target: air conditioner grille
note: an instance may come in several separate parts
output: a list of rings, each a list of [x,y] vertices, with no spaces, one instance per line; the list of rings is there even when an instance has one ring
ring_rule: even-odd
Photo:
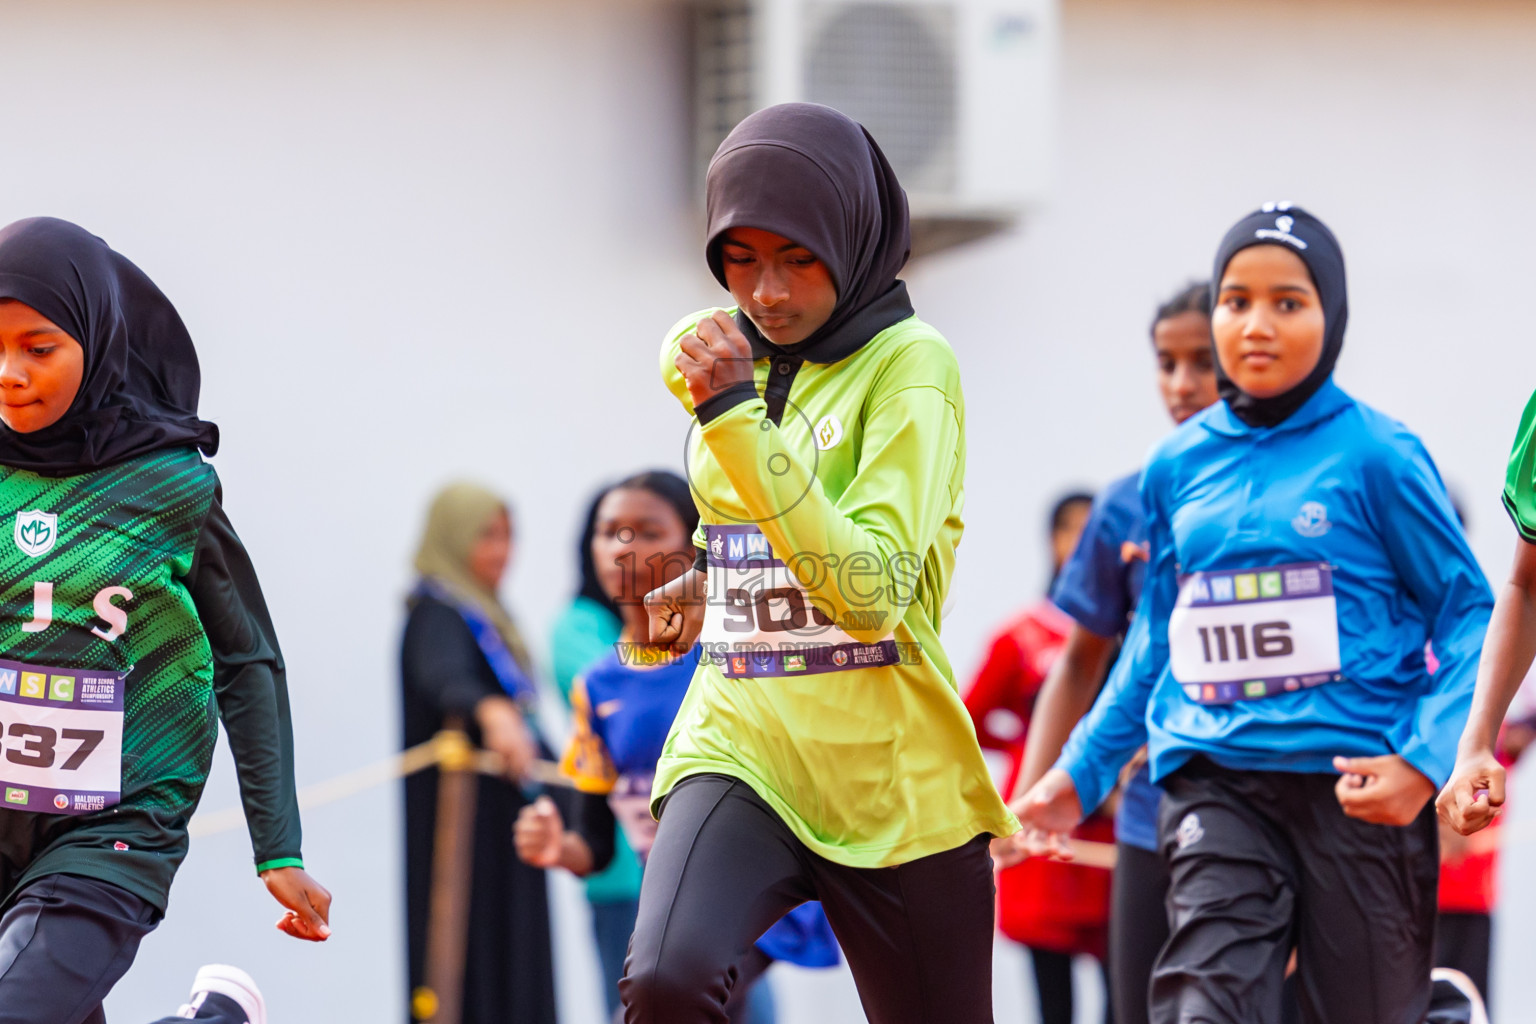
[[[862,123],[877,140],[909,193],[949,194],[957,188],[957,135],[958,101],[955,10],[952,5],[920,4],[811,2],[805,7],[805,99],[833,106]]]
[[[750,0],[710,0],[695,7],[696,108],[696,165],[701,184],[703,173],[718,146],[735,126],[758,107],[754,93],[754,9]]]

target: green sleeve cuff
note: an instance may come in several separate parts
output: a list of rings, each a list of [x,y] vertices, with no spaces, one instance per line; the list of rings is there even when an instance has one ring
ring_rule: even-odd
[[[256,867],[258,875],[269,870],[291,867],[303,868],[303,863],[301,859],[296,857],[287,857],[285,858],[278,858],[258,863]]]
[[[1528,543],[1536,544],[1536,518],[1529,523],[1525,519],[1517,502],[1510,492],[1506,491],[1503,496],[1504,505],[1522,540]]]

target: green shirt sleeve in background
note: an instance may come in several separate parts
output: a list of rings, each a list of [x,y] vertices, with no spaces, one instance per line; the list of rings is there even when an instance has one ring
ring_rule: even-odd
[[[1504,504],[1523,540],[1529,543],[1536,543],[1536,393],[1533,393],[1524,411],[1509,461],[1503,497]]]

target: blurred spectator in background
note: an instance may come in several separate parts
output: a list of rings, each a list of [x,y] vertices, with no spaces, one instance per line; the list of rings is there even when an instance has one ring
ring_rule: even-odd
[[[1073,1024],[1073,1010],[1072,957],[1088,953],[1103,962],[1106,955],[1111,873],[1105,869],[1034,858],[1000,872],[998,880],[999,930],[1030,949],[1042,1024]],[[965,699],[983,748],[1005,752],[1010,764],[999,791],[1011,794],[1022,763],[1027,726],[1041,685],[1065,643],[1074,621],[1043,596],[1005,627],[993,641],[987,657]],[[1092,494],[1070,493],[1056,501],[1049,518],[1053,581],[1076,546],[1092,505]],[[1081,825],[1077,837],[1109,842],[1114,838],[1110,818],[1096,814]],[[1106,976],[1105,1020],[1111,1022]]]
[[[673,472],[641,472],[609,489],[599,502],[591,541],[591,562],[603,587],[625,618],[619,642],[581,670],[571,689],[576,728],[561,767],[581,791],[606,798],[583,803],[575,817],[564,819],[553,802],[542,799],[520,813],[515,835],[518,854],[530,863],[584,875],[607,860],[619,835],[626,835],[642,859],[649,853],[658,826],[649,809],[657,759],[698,664],[699,646],[678,657],[664,644],[651,644],[644,595],[689,572],[695,555],[691,540],[699,519],[687,481]],[[737,965],[737,978],[723,1011],[732,1024],[774,1024],[771,990],[762,976],[777,959],[808,967],[831,967],[839,962],[837,946],[819,902],[796,907],[761,936]]]
[[[612,653],[621,631],[620,611],[604,591],[593,560],[592,545],[599,507],[609,489],[605,488],[596,494],[588,508],[579,543],[580,590],[553,627],[551,649],[555,682],[569,707],[572,682],[581,670]],[[607,867],[586,877],[585,886],[604,984],[604,994],[610,1018],[620,1007],[618,984],[637,912],[641,873],[639,861],[620,830],[616,837],[613,857]]]
[[[404,746],[425,742],[446,725],[458,722],[478,746],[502,755],[508,767],[507,778],[479,776],[475,814],[473,861],[462,1024],[554,1024],[556,1017],[549,917],[544,873],[517,860],[512,843],[513,822],[527,801],[517,781],[543,747],[531,718],[536,695],[530,661],[513,620],[499,599],[498,588],[514,547],[512,521],[507,503],[477,484],[461,483],[444,488],[432,502],[414,565],[420,577],[410,596],[402,649]],[[428,769],[405,779],[407,918],[410,986],[413,995],[423,986],[439,773]],[[412,1004],[418,1018],[431,1016],[431,1007]]]

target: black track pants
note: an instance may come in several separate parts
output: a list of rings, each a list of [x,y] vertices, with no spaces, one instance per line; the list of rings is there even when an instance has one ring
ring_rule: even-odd
[[[856,869],[834,863],[811,852],[746,784],[721,776],[701,775],[682,781],[667,798],[643,879],[638,919],[621,987],[627,1024],[721,1024],[739,964],[753,942],[784,913],[803,902],[820,899],[853,973],[870,1024],[992,1024],[991,975],[994,885],[986,835],[945,852],[891,868]]]
[[[1153,971],[1151,1019],[1159,1024],[1275,1024],[1280,1020],[1282,978],[1292,946],[1298,953],[1297,991],[1301,1020],[1310,1024],[1420,1024],[1429,1006],[1438,873],[1438,837],[1432,803],[1407,827],[1372,825],[1345,816],[1334,795],[1334,775],[1225,770],[1199,757],[1161,782],[1165,790],[1158,831],[1170,864],[1169,916],[1172,934]]]

